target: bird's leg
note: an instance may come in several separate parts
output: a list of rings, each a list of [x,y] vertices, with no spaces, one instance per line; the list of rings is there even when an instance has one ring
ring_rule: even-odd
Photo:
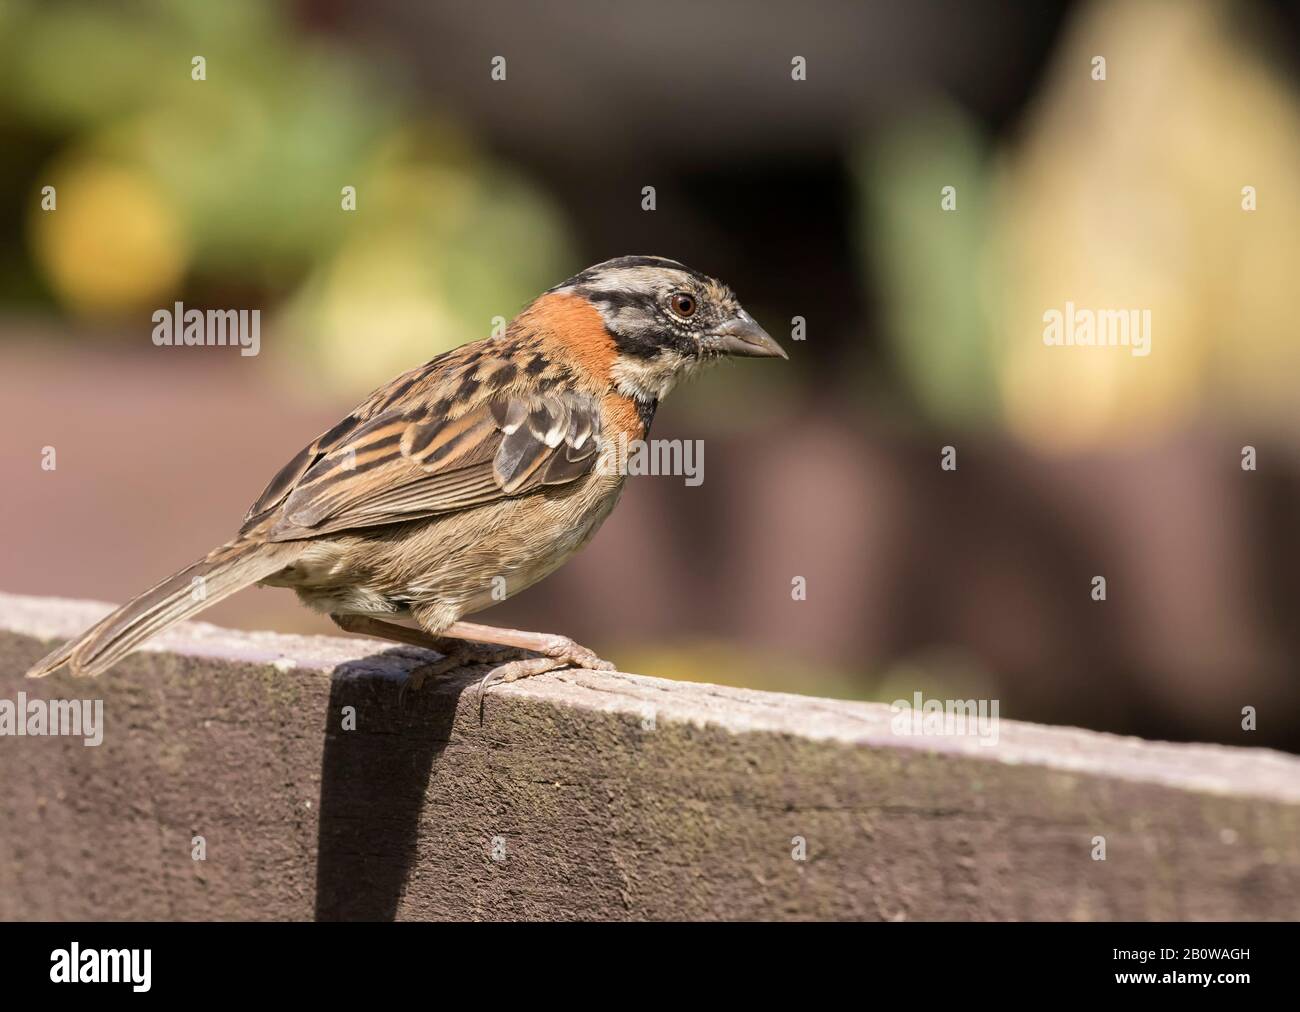
[[[418,629],[412,628],[362,615],[348,614],[330,614],[330,619],[344,631],[432,649],[440,653],[446,653],[455,646],[440,638]]]
[[[330,618],[344,631],[431,649],[443,655],[441,660],[420,665],[410,671],[407,683],[411,689],[418,691],[427,677],[436,677],[469,664],[480,663],[495,663],[501,659],[501,651],[493,647],[471,643],[459,638],[431,634],[422,630],[362,615],[342,614],[331,614]]]
[[[541,657],[518,659],[501,664],[489,671],[480,684],[480,695],[493,684],[508,682],[568,666],[597,670],[616,670],[614,665],[565,636],[508,629],[467,622],[456,622],[441,631],[442,636],[521,649],[541,654]]]

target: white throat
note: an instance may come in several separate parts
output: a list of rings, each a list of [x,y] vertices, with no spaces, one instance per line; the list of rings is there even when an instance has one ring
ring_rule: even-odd
[[[643,359],[620,355],[611,368],[611,377],[617,390],[625,396],[632,397],[644,403],[662,401],[681,379],[688,377],[696,371],[702,362],[699,358],[685,356],[675,351],[663,350],[652,359]]]

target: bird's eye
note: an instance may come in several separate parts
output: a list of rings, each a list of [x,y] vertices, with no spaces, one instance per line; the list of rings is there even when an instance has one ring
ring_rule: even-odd
[[[688,293],[680,292],[675,294],[671,298],[670,303],[673,310],[678,316],[685,318],[692,316],[696,310],[696,300]]]

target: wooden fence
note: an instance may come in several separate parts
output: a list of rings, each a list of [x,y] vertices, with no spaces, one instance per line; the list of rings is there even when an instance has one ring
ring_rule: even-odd
[[[995,745],[971,736],[917,737],[897,733],[886,706],[742,690],[621,673],[563,672],[493,689],[480,707],[472,671],[403,692],[405,675],[422,652],[364,640],[233,632],[198,623],[182,626],[98,680],[22,678],[32,660],[106,610],[93,603],[0,595],[0,710],[42,711],[48,698],[103,701],[102,741],[6,733],[0,740],[0,919],[504,919],[1243,919],[1300,917],[1300,759],[1264,750],[1158,743],[1001,720]]]

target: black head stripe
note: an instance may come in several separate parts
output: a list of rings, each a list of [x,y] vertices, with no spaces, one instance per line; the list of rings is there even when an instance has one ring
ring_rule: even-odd
[[[599,304],[615,313],[622,309],[637,308],[649,308],[654,304],[643,293],[617,290],[600,290],[584,284],[578,284],[573,287],[574,293],[595,304]]]

